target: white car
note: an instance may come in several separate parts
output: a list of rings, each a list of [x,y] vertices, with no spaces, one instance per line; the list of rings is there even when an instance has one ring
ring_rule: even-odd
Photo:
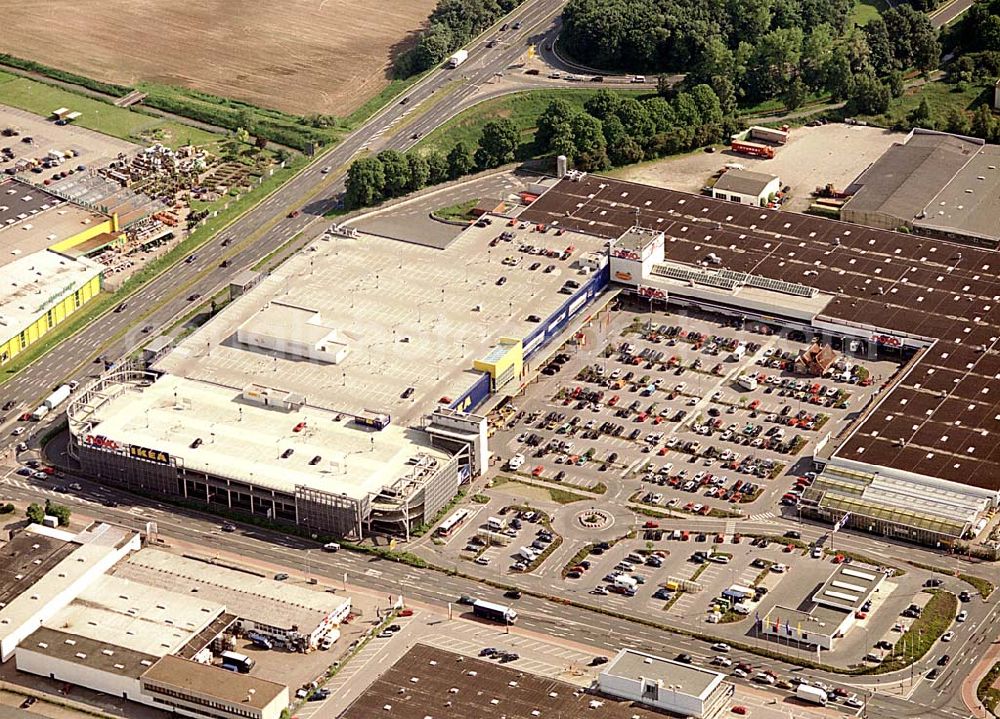
[[[957,615],[956,620],[958,622],[965,622],[967,619],[968,615],[967,611],[963,610]]]
[[[525,463],[525,458],[523,454],[518,453],[511,457],[508,462],[508,467],[511,471],[515,471],[521,467]]]
[[[711,664],[718,666],[725,667],[729,667],[733,664],[732,660],[727,657],[721,656],[717,656],[712,659]]]
[[[475,563],[481,566],[487,566],[490,562],[489,558],[484,556],[480,556],[475,559]]]
[[[781,563],[771,565],[771,571],[777,573],[783,573],[787,570],[787,566]]]
[[[723,642],[718,642],[710,646],[713,651],[729,653],[730,649],[730,646]]]
[[[864,701],[856,695],[851,695],[845,700],[845,704],[853,708],[864,708]]]
[[[952,631],[948,631],[941,637],[941,641],[948,642],[949,642],[954,638],[954,634],[956,634]]]
[[[22,434],[26,431],[26,427],[20,426],[14,429],[11,434],[14,436],[17,436]]]
[[[733,669],[732,675],[744,679],[748,677],[747,672],[739,668]]]

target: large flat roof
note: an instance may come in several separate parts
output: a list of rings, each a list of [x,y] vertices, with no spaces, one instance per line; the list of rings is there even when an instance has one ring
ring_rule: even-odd
[[[912,132],[904,141],[893,145],[852,183],[858,188],[846,205],[847,209],[862,212],[877,212],[897,217],[904,221],[912,221],[933,198],[954,174],[959,171],[981,146],[981,141],[922,130]]]
[[[997,238],[1000,234],[1000,147],[993,145],[983,145],[940,191],[923,210],[924,217],[913,224],[919,227],[934,228],[945,232],[956,229],[984,238]]]
[[[839,564],[823,584],[813,595],[813,600],[819,605],[850,612],[857,611],[877,589],[885,578],[884,574],[875,567],[865,564],[853,562]]]
[[[47,249],[16,258],[16,260],[0,266],[0,341],[5,340],[21,331],[60,300],[80,288],[103,271],[102,266],[86,258],[72,259]]]
[[[448,461],[448,455],[430,445],[430,437],[420,429],[401,426],[394,422],[380,432],[365,428],[345,417],[338,421],[336,413],[306,405],[289,413],[243,400],[243,392],[229,387],[167,375],[146,386],[116,385],[107,400],[93,411],[91,434],[100,434],[123,445],[134,445],[154,449],[183,460],[184,467],[293,494],[296,484],[361,499],[416,472],[412,459],[421,454],[439,463]],[[202,439],[200,446],[191,448],[196,439]],[[281,457],[288,449],[293,451],[288,457]]]
[[[225,611],[225,606],[198,594],[169,591],[161,583],[145,584],[106,574],[81,592],[75,600],[54,615],[44,625],[50,628],[127,648],[144,654],[162,656],[178,649]]]
[[[2,598],[0,608],[0,637],[16,630],[37,613],[41,607],[61,596],[98,564],[133,538],[135,534],[126,528],[100,523],[88,527],[69,541],[61,542],[49,533],[35,530],[31,525],[9,542],[0,554],[0,575]]]
[[[636,680],[643,678],[653,681],[661,681],[665,687],[674,687],[678,692],[704,701],[722,682],[725,675],[707,668],[675,661],[631,649],[622,649],[601,674]]]
[[[236,389],[257,381],[306,396],[310,405],[357,415],[366,409],[391,414],[395,422],[411,424],[435,407],[441,397],[457,397],[478,379],[471,366],[502,337],[523,337],[538,327],[526,319],[532,313],[546,318],[567,299],[557,291],[568,278],[580,279],[571,266],[581,252],[602,248],[604,242],[593,237],[532,232],[533,228],[509,227],[496,217],[491,227],[470,227],[444,250],[363,234],[357,236],[325,235],[276,270],[156,363],[155,369]],[[314,309],[350,349],[344,362],[324,364],[241,345],[236,339],[237,329],[272,301]],[[519,253],[520,243],[561,251],[572,244],[577,250],[568,260]],[[504,230],[516,234],[514,241],[489,244]],[[504,257],[518,257],[520,266],[503,265]],[[409,399],[400,396],[408,386],[416,389]],[[497,286],[501,275],[509,280]]]
[[[308,633],[328,615],[341,609],[350,598],[279,581],[191,559],[159,550],[146,547],[115,568],[114,575],[141,584],[160,587],[179,594],[196,594],[207,604],[224,604],[229,612],[238,616],[285,628],[297,625],[303,633]]]
[[[995,490],[1000,490],[1000,392],[995,387],[1000,374],[1000,261],[996,252],[955,243],[872,228],[823,218],[745,206],[690,194],[590,175],[577,182],[563,181],[532,204],[522,216],[535,222],[551,223],[610,238],[635,225],[637,208],[642,226],[664,231],[666,259],[695,266],[711,251],[722,260],[718,267],[808,285],[831,298],[817,319],[853,329],[859,337],[885,334],[900,342],[912,337],[926,346],[837,449],[834,458]]]
[[[663,714],[635,704],[589,693],[571,684],[423,645],[417,644],[380,676],[340,715],[338,719],[369,719],[384,716],[400,719],[490,719],[502,717],[509,719],[577,719],[584,716],[596,719],[662,719]]]
[[[0,546],[0,618],[6,618],[4,610],[17,596],[26,592],[41,578],[75,549],[77,545],[28,531],[18,533],[8,542]]]
[[[85,230],[90,226],[105,220],[104,216],[72,204],[46,191],[18,180],[0,180],[0,267],[18,258],[47,248]]]
[[[38,653],[92,669],[135,679],[139,677],[155,664],[160,655],[148,654],[93,637],[84,636],[44,626],[35,631],[19,644],[18,650]]]
[[[289,691],[285,685],[265,680],[258,677],[229,671],[216,667],[168,655],[161,659],[143,675],[142,680],[177,689],[183,692],[236,704],[241,704],[258,709],[264,708]]]

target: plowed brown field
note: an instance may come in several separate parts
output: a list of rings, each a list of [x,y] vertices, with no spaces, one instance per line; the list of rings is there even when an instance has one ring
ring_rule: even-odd
[[[21,0],[5,4],[0,15],[0,51],[105,81],[128,84],[144,81],[185,86],[295,113],[347,114],[386,86],[395,48],[407,43],[435,6],[434,0]]]

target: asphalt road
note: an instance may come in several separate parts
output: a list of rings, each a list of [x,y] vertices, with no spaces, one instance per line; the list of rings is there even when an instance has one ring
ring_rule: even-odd
[[[80,478],[68,477],[61,482],[79,481],[84,489],[69,495],[54,494],[48,481],[37,482],[9,474],[0,484],[0,495],[4,500],[35,501],[49,496],[69,504],[74,511],[144,531],[149,520],[157,523],[160,537],[169,545],[173,539],[204,547],[206,552],[225,552],[319,578],[321,582],[339,586],[346,572],[348,583],[396,595],[444,612],[451,603],[455,612],[465,611],[456,601],[464,595],[515,605],[519,614],[518,625],[528,630],[581,643],[609,653],[626,646],[670,657],[687,652],[698,662],[707,664],[715,653],[709,643],[635,622],[526,595],[515,601],[503,598],[502,592],[471,579],[435,572],[429,582],[428,571],[352,552],[324,553],[316,542],[240,524],[237,532],[223,533],[217,517],[140,498]],[[956,661],[935,684],[922,683],[910,701],[899,695],[909,691],[909,670],[881,677],[877,688],[870,677],[847,678],[799,667],[734,649],[729,655],[734,661],[745,661],[783,676],[804,675],[857,691],[876,689],[869,701],[870,716],[937,717],[951,719],[968,716],[958,691],[939,691],[951,676],[957,683],[970,667],[964,664],[963,652],[974,662],[973,643],[980,634],[993,636],[998,604],[975,603],[968,605],[971,617],[967,625],[974,632],[952,644]],[[121,506],[105,507],[100,502],[113,497]]]
[[[956,0],[931,17],[932,25],[936,28],[941,28],[951,22],[971,7],[973,0]]]
[[[503,43],[488,49],[480,42],[475,43],[469,60],[458,68],[436,70],[406,92],[407,103],[396,101],[374,115],[369,121],[199,249],[191,263],[182,262],[162,273],[129,299],[127,308],[119,313],[110,311],[5,382],[0,397],[17,402],[17,408],[6,413],[0,450],[9,448],[18,440],[9,433],[19,413],[34,408],[57,384],[97,373],[102,367],[94,361],[99,356],[118,359],[147,338],[140,328],[152,324],[151,337],[197,305],[186,298],[195,293],[206,299],[225,287],[230,278],[288,242],[287,252],[293,252],[322,232],[328,224],[322,214],[334,208],[343,189],[347,165],[356,154],[366,149],[375,152],[387,148],[406,149],[416,142],[410,135],[425,134],[467,107],[491,95],[480,88],[519,59],[533,42],[550,28],[565,0],[530,0],[505,18],[506,22],[522,21],[522,29],[503,32]],[[294,208],[302,211],[297,218],[287,216]],[[223,259],[230,260],[227,268],[219,267]]]

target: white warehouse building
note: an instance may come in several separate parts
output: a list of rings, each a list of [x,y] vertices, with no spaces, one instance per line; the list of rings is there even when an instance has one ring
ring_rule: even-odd
[[[712,189],[712,197],[718,199],[756,206],[766,205],[781,188],[780,178],[768,174],[738,169],[730,169],[722,174]]]
[[[655,709],[683,716],[710,719],[719,715],[727,707],[727,700],[734,694],[734,685],[724,680],[724,675],[706,668],[675,661],[629,649],[622,649],[598,677],[598,688],[600,692],[610,696],[636,702]]]

